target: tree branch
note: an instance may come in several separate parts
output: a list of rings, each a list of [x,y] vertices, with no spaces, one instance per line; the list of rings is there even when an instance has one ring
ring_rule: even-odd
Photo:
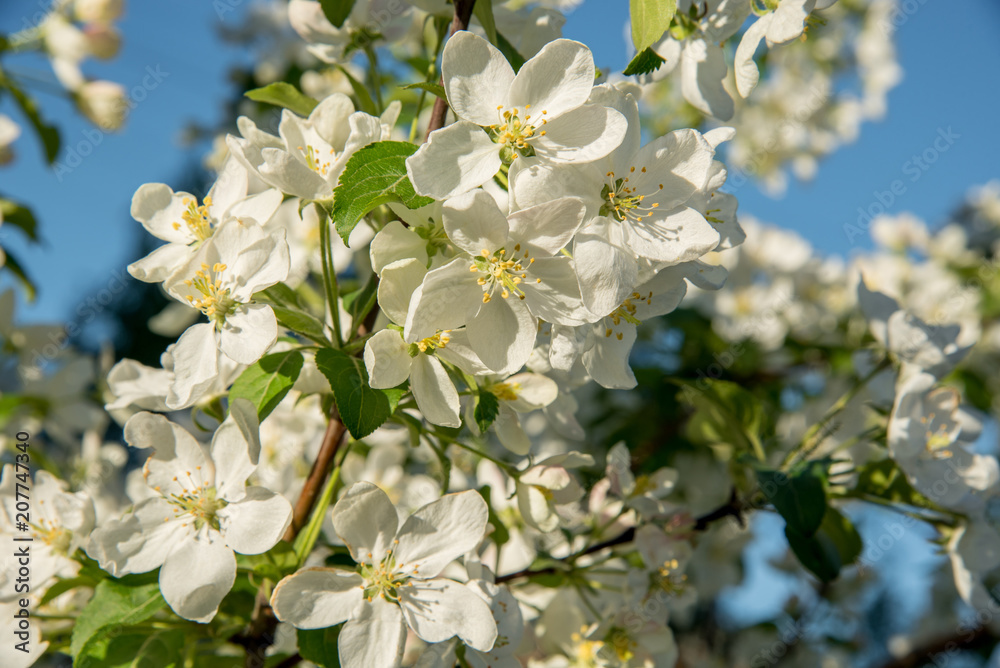
[[[938,638],[921,647],[915,649],[902,657],[893,660],[883,665],[883,668],[914,668],[932,662],[936,665],[950,664],[950,656],[956,652],[991,645],[997,641],[997,637],[989,627],[984,626],[973,630],[956,633],[948,637]],[[947,656],[943,663],[938,663],[938,659],[942,654]]]
[[[451,26],[449,36],[461,30],[467,30],[469,25],[475,3],[475,0],[454,0],[454,17]],[[448,103],[440,98],[435,98],[427,133],[427,139],[433,131],[443,127],[448,109]],[[443,78],[439,81],[443,86]]]

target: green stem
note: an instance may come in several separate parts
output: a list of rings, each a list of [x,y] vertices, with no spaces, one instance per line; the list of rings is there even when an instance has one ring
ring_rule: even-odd
[[[496,464],[504,470],[507,474],[516,479],[520,476],[520,472],[511,465],[490,455],[447,435],[434,430],[428,430],[429,433],[441,440],[456,445],[490,461]]]
[[[335,336],[335,341],[338,348],[343,347],[343,339],[341,330],[339,300],[339,291],[335,269],[333,265],[330,244],[330,220],[324,206],[318,206],[320,231],[321,260],[323,275],[323,281],[327,302],[333,325]]]
[[[373,90],[378,114],[381,114],[384,110],[380,81],[378,70],[378,63],[377,54],[374,48],[370,44],[366,44],[364,50],[368,58],[370,84]]]
[[[782,463],[782,469],[786,468],[797,459],[808,457],[825,439],[823,432],[824,428],[845,409],[850,402],[876,376],[891,366],[891,360],[887,357],[843,395],[836,402],[821,419],[812,426],[803,437],[800,446],[788,453]]]

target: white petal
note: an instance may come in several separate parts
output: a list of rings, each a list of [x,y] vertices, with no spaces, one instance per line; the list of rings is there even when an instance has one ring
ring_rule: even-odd
[[[446,44],[442,58],[443,81],[449,104],[459,118],[484,126],[496,123],[500,117],[497,108],[505,106],[509,89],[515,78],[513,70],[502,53],[482,38],[470,32],[462,31],[452,36]]]
[[[539,157],[556,162],[589,162],[606,156],[621,144],[627,129],[627,123],[624,117],[614,109],[592,105],[584,105],[562,115],[545,125],[544,130],[547,134],[532,139],[531,143]]]
[[[378,332],[367,341],[364,350],[364,361],[368,374],[371,388],[383,389],[396,387],[402,383],[411,375],[411,358],[408,352],[408,347],[399,332],[391,329],[386,329]]]
[[[276,586],[270,600],[276,616],[281,621],[290,623],[297,628],[306,629],[325,628],[347,621],[363,600],[363,579],[359,574],[332,568],[308,568],[283,578]]]
[[[216,487],[221,497],[231,502],[241,500],[246,492],[246,481],[256,469],[260,456],[259,424],[257,412],[252,403],[245,399],[238,398],[230,402],[229,414],[216,431],[211,443],[211,456],[216,469]]]
[[[509,234],[508,221],[497,205],[495,200],[483,190],[478,189],[448,200],[443,209],[443,225],[448,236],[455,245],[473,256],[480,255],[483,249],[492,252],[504,246]]]
[[[402,222],[393,219],[375,236],[370,245],[370,255],[372,267],[376,274],[381,275],[384,268],[391,263],[408,258],[416,258],[425,268],[427,263],[427,241],[422,238],[411,229],[404,226]]]
[[[185,202],[195,198],[184,192],[175,193],[167,185],[160,183],[148,183],[141,186],[132,197],[131,214],[134,219],[142,223],[144,228],[154,236],[167,241],[187,244],[196,240],[183,222],[182,214],[188,209]],[[174,223],[178,223],[179,227],[174,229]]]
[[[160,571],[159,580],[161,593],[173,611],[183,618],[207,624],[214,617],[222,600],[231,589],[235,581],[237,567],[234,552],[217,535],[214,541],[193,539],[182,542],[168,555]]]
[[[728,70],[722,50],[719,46],[707,43],[701,39],[690,39],[684,47],[682,59],[682,92],[686,100],[701,111],[723,121],[729,120],[733,116],[734,107],[733,100],[725,90],[722,83],[726,76]]]
[[[219,374],[219,355],[215,327],[209,323],[199,323],[188,328],[173,347],[172,352],[174,377],[166,403],[169,408],[176,409],[189,406],[203,395],[205,391],[215,383]]]
[[[751,25],[743,35],[736,51],[734,65],[735,76],[737,91],[745,99],[755,88],[759,80],[759,71],[754,59],[754,55],[771,22],[773,14],[760,18]]]
[[[483,538],[488,516],[488,507],[477,491],[469,491],[446,495],[418,509],[404,523],[396,536],[399,542],[396,547],[397,571],[423,579],[435,577],[450,563],[476,547]]]
[[[138,448],[153,448],[155,452],[145,463],[143,471],[147,484],[154,489],[159,488],[163,494],[179,493],[182,488],[192,488],[206,482],[214,484],[214,468],[206,448],[195,440],[184,428],[170,421],[164,416],[142,411],[132,416],[125,425],[124,436],[129,445]]]
[[[535,256],[540,252],[550,255],[556,254],[567,245],[582,223],[585,209],[582,201],[578,198],[560,198],[516,212],[509,217],[510,237],[524,245],[528,245]]]
[[[551,379],[541,374],[528,372],[524,372],[510,377],[505,381],[513,386],[517,399],[507,402],[516,412],[527,412],[545,407],[554,401],[558,394],[558,385]]]
[[[347,546],[356,562],[369,564],[382,559],[388,550],[392,548],[398,524],[398,518],[395,508],[386,493],[370,482],[358,482],[353,485],[333,508],[333,522],[335,531]]]
[[[536,321],[527,308],[516,296],[512,295],[507,299],[502,299],[498,292],[490,302],[481,304],[479,311],[467,324],[467,329],[473,349],[487,367],[497,372],[520,368],[527,360],[533,347],[536,335]]]
[[[786,43],[801,36],[804,30],[806,19],[815,4],[815,0],[783,0],[771,15],[773,18],[767,30],[767,41],[769,47]]]
[[[497,626],[489,607],[479,596],[463,584],[445,579],[433,579],[400,588],[400,607],[408,625],[423,640],[430,643],[440,642],[456,636],[475,650],[484,651],[491,650],[497,638]]]
[[[625,323],[615,329],[610,336],[606,336],[603,330],[606,320],[594,326],[596,343],[582,355],[583,364],[595,382],[608,389],[630,389],[636,386],[636,380],[628,362],[629,356],[637,335],[637,328],[633,325]],[[621,341],[616,337],[619,333],[623,335]]]
[[[523,456],[529,453],[531,446],[531,441],[521,426],[517,413],[507,405],[501,405],[497,416],[492,426],[503,446],[515,454]]]
[[[439,361],[434,357],[424,354],[418,354],[413,360],[410,378],[412,393],[423,416],[431,423],[447,427],[461,427],[461,420],[459,416],[460,403],[458,394],[449,376]]]
[[[641,257],[673,264],[694,260],[717,247],[720,238],[718,231],[696,209],[682,207],[666,213],[665,217],[648,217],[635,222],[627,229],[627,242],[632,251]]]
[[[477,125],[463,120],[431,133],[428,142],[406,160],[407,173],[417,193],[440,200],[450,198],[468,191],[491,179],[499,170],[502,164],[499,155],[499,146]]]
[[[399,325],[405,324],[412,296],[417,287],[421,285],[427,272],[426,262],[414,257],[400,259],[385,266],[382,270],[378,288],[377,297],[380,308],[393,322]]]
[[[527,524],[543,532],[549,532],[555,530],[559,524],[559,518],[540,489],[532,485],[517,484],[517,500],[520,513]]]
[[[516,75],[510,88],[510,106],[521,109],[530,104],[530,108],[526,110],[534,118],[541,118],[544,111],[546,118],[554,118],[585,103],[594,85],[595,67],[591,51],[581,43],[566,39],[558,39],[544,46],[536,56],[527,61]]]
[[[274,547],[284,534],[292,519],[292,507],[288,500],[282,496],[262,487],[247,487],[242,500],[228,505],[217,513],[221,523],[221,528],[226,544],[235,551],[242,554],[260,554]]]
[[[407,628],[398,605],[376,597],[371,603],[363,603],[355,613],[355,617],[346,623],[338,638],[340,664],[345,668],[398,668],[402,657]]]
[[[638,282],[638,264],[632,252],[616,246],[595,235],[589,234],[581,234],[576,237],[573,250],[574,263],[584,303],[588,310],[597,315],[607,315],[619,307]]]
[[[404,338],[409,341],[415,341],[435,334],[438,330],[449,329],[456,329],[466,324],[469,310],[481,302],[482,289],[476,282],[476,276],[470,272],[471,260],[467,257],[458,257],[447,264],[427,273],[422,284],[412,296],[404,330]]]
[[[235,362],[242,364],[252,364],[259,360],[275,342],[277,338],[277,322],[271,306],[267,304],[247,304],[237,308],[234,312],[227,316],[220,336],[220,349],[228,357]]]
[[[143,258],[128,265],[128,272],[136,279],[145,282],[163,282],[172,274],[188,262],[195,251],[185,243],[169,243],[156,249]]]
[[[524,301],[532,315],[552,323],[571,326],[583,324],[595,320],[599,314],[591,314],[585,307],[583,303],[578,279],[571,260],[564,256],[540,258],[532,264],[528,282],[522,285],[526,297]],[[540,282],[531,282],[531,277]]]
[[[140,502],[133,512],[118,520],[106,520],[92,533],[86,549],[88,555],[100,563],[101,567],[117,577],[133,573],[144,573],[155,569],[162,565],[168,553],[181,540],[190,534],[182,521],[175,521],[174,508],[161,497],[157,496]]]

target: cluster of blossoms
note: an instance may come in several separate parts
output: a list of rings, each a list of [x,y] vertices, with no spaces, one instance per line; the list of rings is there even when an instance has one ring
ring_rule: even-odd
[[[876,219],[870,230],[883,248],[850,263],[818,257],[802,238],[738,215],[720,152],[741,136],[730,127],[660,131],[641,116],[663,82],[600,77],[586,45],[560,37],[568,2],[492,2],[492,24],[447,33],[460,1],[357,0],[338,22],[325,3],[291,0],[280,14],[256,10],[249,21],[280,28],[275,48],[254,74],[265,86],[249,97],[285,106],[274,124],[254,104],[214,146],[215,180],[203,197],[152,182],[134,192],[130,215],[162,244],[127,270],[170,300],[149,327],[173,339],[156,364],[84,356],[67,347],[60,327],[15,327],[13,292],[0,294],[0,424],[10,461],[0,476],[0,527],[34,540],[29,607],[12,594],[19,564],[0,561],[0,614],[32,609],[30,652],[16,654],[12,666],[50,665],[56,652],[70,653],[78,665],[140,665],[154,659],[201,666],[314,664],[352,667],[656,668],[683,665],[742,665],[774,636],[739,628],[729,648],[709,647],[703,632],[710,605],[741,580],[741,559],[751,535],[743,515],[766,504],[785,519],[790,572],[848,585],[871,577],[849,500],[896,504],[935,530],[951,556],[957,596],[980,609],[988,604],[1000,538],[997,458],[980,447],[983,402],[1000,395],[999,379],[973,371],[997,367],[1000,327],[989,305],[1000,299],[1000,187],[976,190],[958,219],[932,234],[913,217]],[[809,0],[717,2],[683,2],[656,50],[681,77],[681,93],[700,113],[720,118],[752,112],[755,94],[771,100],[838,48],[803,42],[777,51],[762,76],[752,58],[761,41],[772,47],[798,40],[820,9],[834,27],[855,9]],[[801,665],[849,666],[847,625],[795,650]],[[387,51],[427,79],[386,104],[378,57]],[[19,484],[27,484],[22,434],[38,435],[29,460],[64,474],[34,473],[30,524],[20,527]],[[893,61],[869,34],[858,58],[873,70]],[[779,150],[776,168],[812,151],[807,142]],[[720,44],[742,33],[731,75]],[[356,53],[369,58],[368,75],[352,60]],[[298,91],[284,80],[303,69]]]

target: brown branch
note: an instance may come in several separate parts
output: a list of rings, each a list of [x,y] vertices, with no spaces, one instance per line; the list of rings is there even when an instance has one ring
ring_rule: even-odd
[[[292,521],[282,540],[292,543],[307,522],[328,476],[333,468],[333,463],[346,433],[346,427],[340,419],[337,410],[333,406],[320,450],[294,507]],[[263,586],[257,591],[252,617],[245,632],[229,637],[230,642],[241,645],[246,649],[245,668],[264,668],[267,648],[274,643],[274,636],[278,621],[270,605],[268,596]],[[293,666],[302,660],[300,656],[296,661],[286,665]]]
[[[731,492],[730,498],[725,505],[697,518],[693,526],[693,531],[705,531],[712,522],[731,516],[736,518],[740,525],[744,527],[744,520],[742,514],[744,507],[735,490]],[[563,563],[572,563],[577,559],[603,550],[632,542],[635,537],[636,529],[631,527],[618,536],[590,546],[559,561]],[[495,580],[497,584],[529,577],[555,574],[561,572],[562,568],[555,566],[539,569],[527,569],[499,576]]]
[[[947,657],[944,663],[939,664],[937,660],[942,654],[950,656],[956,652],[995,644],[998,638],[988,627],[984,626],[976,629],[957,633],[951,636],[940,638],[914,650],[902,657],[893,660],[883,665],[883,668],[916,668],[930,662],[936,665],[943,665],[951,661]]]
[[[453,35],[460,30],[467,30],[473,11],[475,0],[454,0],[454,17],[451,26],[449,36]],[[443,127],[448,109],[448,104],[446,100],[439,98],[435,98],[427,133],[427,139],[433,131]],[[443,87],[443,77],[440,82]]]

